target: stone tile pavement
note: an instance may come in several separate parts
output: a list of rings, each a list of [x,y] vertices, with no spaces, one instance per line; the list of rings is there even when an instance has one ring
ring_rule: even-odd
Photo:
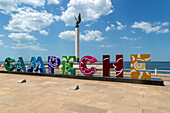
[[[0,73],[0,113],[170,113],[170,83],[169,78],[163,78],[164,80],[169,79],[165,82],[165,86],[157,86],[137,84],[123,83],[113,82],[93,81],[87,80],[69,79],[63,78],[43,77],[24,75],[20,75]],[[81,89],[74,91],[76,90],[69,90],[70,85],[79,85]],[[21,79],[25,79],[28,81],[21,84],[16,82]]]

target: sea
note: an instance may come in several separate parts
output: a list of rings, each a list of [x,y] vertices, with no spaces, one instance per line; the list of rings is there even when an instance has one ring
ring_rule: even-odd
[[[149,62],[145,62],[146,64],[146,71],[150,71],[151,73],[155,73],[155,69],[157,69],[157,73],[160,74],[170,74],[170,62],[162,61],[153,61]],[[123,63],[124,69],[124,71],[130,72],[130,62],[125,62]]]
[[[151,73],[155,73],[155,69],[157,69],[157,74],[170,74],[170,62],[168,61],[153,61],[149,62],[143,62],[146,63],[146,71],[150,71]],[[130,72],[130,62],[128,61],[124,61],[123,63],[124,71],[126,72]],[[0,65],[4,64],[4,61],[0,61]],[[29,61],[26,61],[25,64],[29,64]],[[99,64],[103,64],[102,63],[100,60]],[[47,61],[46,61],[43,63],[47,63]],[[110,63],[115,63],[113,62],[112,62]],[[101,69],[100,69],[98,70],[103,70]]]
[[[157,74],[170,74],[170,61],[153,61],[149,62],[138,62],[141,63],[146,63],[146,70],[144,71],[148,71],[152,73],[155,73],[155,68],[157,70]],[[123,64],[124,72],[130,72],[131,70],[130,65],[130,61],[124,61]],[[115,63],[115,61],[111,62],[113,61],[109,61],[112,63]],[[102,64],[102,61],[99,62]],[[114,72],[114,69],[110,69],[113,70]],[[101,70],[103,69],[98,69]]]

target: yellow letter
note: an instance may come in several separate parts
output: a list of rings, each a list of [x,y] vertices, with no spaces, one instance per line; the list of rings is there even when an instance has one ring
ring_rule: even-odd
[[[131,54],[131,78],[136,79],[144,79],[151,80],[151,72],[141,71],[137,71],[140,70],[145,70],[146,68],[146,67],[145,63],[138,63],[138,61],[142,62],[140,61],[145,61],[146,62],[151,61],[150,56],[150,54]]]

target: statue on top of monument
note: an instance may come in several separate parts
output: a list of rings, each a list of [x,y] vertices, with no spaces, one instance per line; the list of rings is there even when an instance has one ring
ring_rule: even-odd
[[[81,14],[79,12],[78,20],[74,15],[74,17],[76,20],[76,27],[79,27],[79,25],[78,25],[81,21]]]

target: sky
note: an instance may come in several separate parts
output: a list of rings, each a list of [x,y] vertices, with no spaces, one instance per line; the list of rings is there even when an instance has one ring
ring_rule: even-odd
[[[123,54],[124,61],[130,61],[130,54],[151,54],[151,61],[170,61],[170,12],[170,0],[0,0],[0,61],[4,61],[8,57],[12,57],[16,59],[19,57],[23,57],[24,61],[30,61],[33,56],[37,57],[40,56],[44,59],[42,60],[47,62],[48,56],[58,56],[61,60],[63,56],[73,56],[75,53],[75,25],[76,21],[74,17],[81,13],[82,22],[79,24],[80,30],[80,58],[86,55],[90,55],[96,57],[98,61],[102,61],[102,55],[110,55],[111,60],[115,62],[116,55]]]

